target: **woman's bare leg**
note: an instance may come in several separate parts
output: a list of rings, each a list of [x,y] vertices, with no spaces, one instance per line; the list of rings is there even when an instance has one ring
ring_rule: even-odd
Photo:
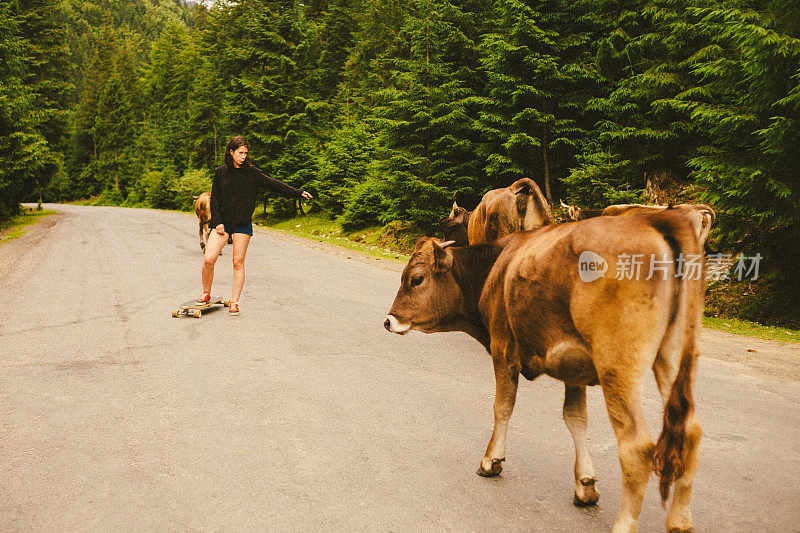
[[[231,299],[232,302],[238,302],[243,287],[245,275],[244,262],[247,249],[251,236],[243,233],[236,233],[232,234],[233,242],[233,287]]]
[[[219,234],[216,230],[212,230],[209,236],[205,249],[202,271],[202,284],[204,293],[210,293],[214,275],[214,267],[223,247],[227,244],[228,233]]]

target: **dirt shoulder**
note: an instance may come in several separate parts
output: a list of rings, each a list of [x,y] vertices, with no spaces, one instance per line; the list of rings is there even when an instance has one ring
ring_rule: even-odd
[[[800,382],[800,343],[786,343],[733,334],[707,328],[703,328],[701,339],[701,356],[713,358],[724,362],[747,367],[753,376],[781,381],[787,381]]]
[[[45,237],[51,228],[64,218],[64,214],[59,212],[42,218],[35,223],[26,227],[22,235],[11,240],[4,241],[0,241],[0,278],[3,278],[14,265],[32,248],[38,244],[41,239]]]

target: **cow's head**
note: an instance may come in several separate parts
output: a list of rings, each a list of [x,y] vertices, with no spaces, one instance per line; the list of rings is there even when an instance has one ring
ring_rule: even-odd
[[[565,211],[568,221],[577,221],[582,219],[582,211],[579,207],[572,205],[565,204],[563,201],[560,201],[561,207],[565,209]]]
[[[457,205],[454,192],[453,205],[450,215],[439,220],[439,225],[444,234],[445,241],[453,241],[456,246],[465,246],[469,244],[468,239],[468,225],[471,212]]]
[[[417,243],[411,258],[402,274],[401,285],[384,325],[388,331],[403,335],[413,329],[425,332],[446,331],[451,329],[447,326],[464,313],[464,305],[461,290],[452,274],[453,252],[447,249],[453,241],[442,242],[435,238],[423,237]]]

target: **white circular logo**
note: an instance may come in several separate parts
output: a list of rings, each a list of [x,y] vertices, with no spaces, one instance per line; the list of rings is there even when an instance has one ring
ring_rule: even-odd
[[[582,281],[587,282],[591,282],[603,277],[608,269],[608,265],[605,259],[597,253],[590,251],[583,251],[579,257],[579,275]]]

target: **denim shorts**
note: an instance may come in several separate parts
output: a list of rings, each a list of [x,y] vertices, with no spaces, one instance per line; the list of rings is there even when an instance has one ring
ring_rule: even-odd
[[[224,231],[230,235],[237,233],[241,233],[253,236],[253,228],[252,223],[247,223],[245,224],[224,224]]]

